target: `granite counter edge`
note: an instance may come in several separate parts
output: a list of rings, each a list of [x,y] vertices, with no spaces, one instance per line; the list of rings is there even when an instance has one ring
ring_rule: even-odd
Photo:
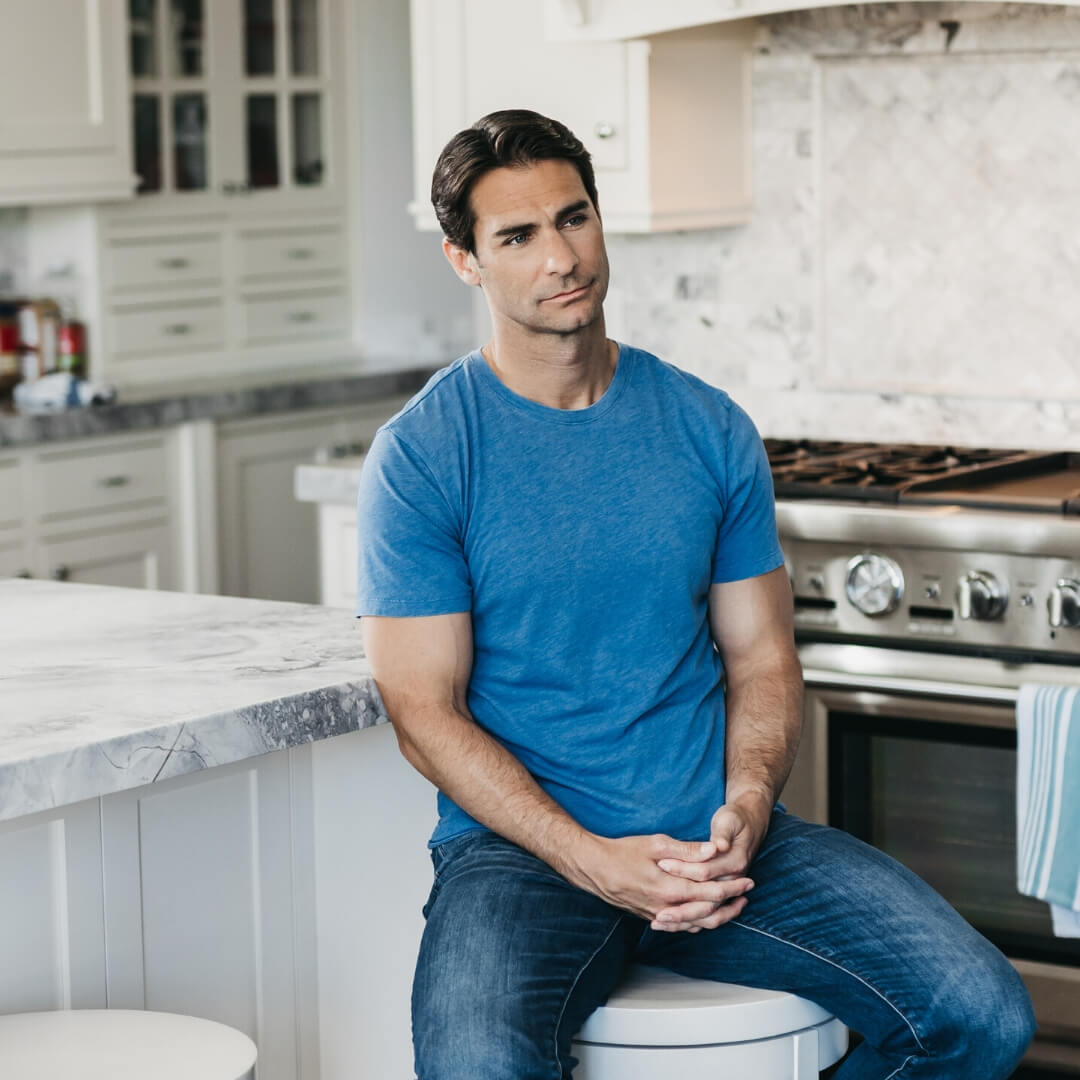
[[[0,764],[0,822],[123,791],[390,722],[372,677],[366,677],[265,701],[187,721],[174,722],[26,760]]]
[[[197,420],[226,420],[288,411],[349,405],[417,392],[440,367],[427,365],[399,370],[317,376],[285,382],[275,381],[238,388],[216,388],[173,394],[163,391],[162,397],[46,413],[0,415],[0,450],[89,437],[155,429]]]

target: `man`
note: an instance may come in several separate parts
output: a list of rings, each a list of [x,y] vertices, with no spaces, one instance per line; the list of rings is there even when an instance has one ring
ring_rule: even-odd
[[[439,788],[439,821],[430,843],[435,871],[413,991],[414,1060],[419,1080],[548,1080],[572,1075],[571,1038],[633,960],[694,976],[788,990],[819,1002],[865,1038],[837,1073],[846,1080],[1007,1077],[1034,1033],[1031,1006],[1021,981],[1002,956],[914,874],[845,833],[803,822],[776,805],[798,742],[802,688],[766,456],[753,424],[725,393],[646,353],[606,339],[603,309],[609,270],[589,154],[565,126],[531,112],[490,114],[449,141],[435,169],[431,196],[445,235],[443,249],[458,277],[484,291],[494,326],[490,342],[441,371],[377,434],[365,465],[358,506],[362,544],[357,608],[372,669],[405,757]]]

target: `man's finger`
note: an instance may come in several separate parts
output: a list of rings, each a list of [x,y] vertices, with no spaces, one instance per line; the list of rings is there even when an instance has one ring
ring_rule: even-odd
[[[655,921],[664,922],[695,922],[713,912],[718,906],[743,896],[754,888],[753,880],[746,878],[737,878],[715,883],[716,887],[678,904],[671,904],[656,913]]]
[[[662,834],[657,834],[653,839],[653,857],[658,860],[670,858],[686,862],[700,862],[712,858],[716,853],[716,848],[712,841],[694,842],[680,841]]]

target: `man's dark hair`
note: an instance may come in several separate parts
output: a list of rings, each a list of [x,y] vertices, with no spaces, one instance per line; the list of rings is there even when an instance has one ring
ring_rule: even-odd
[[[475,218],[470,199],[472,187],[484,174],[501,167],[525,167],[544,160],[562,159],[575,166],[595,210],[599,211],[595,180],[590,154],[579,139],[563,124],[532,111],[517,109],[497,111],[484,116],[470,127],[459,132],[443,148],[434,170],[430,197],[439,223],[451,244],[475,254]]]

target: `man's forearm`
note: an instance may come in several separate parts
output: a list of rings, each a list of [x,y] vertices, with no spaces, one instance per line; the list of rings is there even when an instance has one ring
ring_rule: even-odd
[[[741,796],[756,792],[768,801],[770,807],[777,799],[788,777],[798,745],[802,719],[803,685],[801,666],[793,649],[770,661],[740,672],[729,672],[726,699],[726,802],[734,802]]]
[[[402,753],[413,766],[477,821],[541,858],[569,880],[581,885],[577,861],[573,857],[594,838],[545,792],[517,758],[467,716],[448,706],[430,706],[423,715],[394,725]]]

